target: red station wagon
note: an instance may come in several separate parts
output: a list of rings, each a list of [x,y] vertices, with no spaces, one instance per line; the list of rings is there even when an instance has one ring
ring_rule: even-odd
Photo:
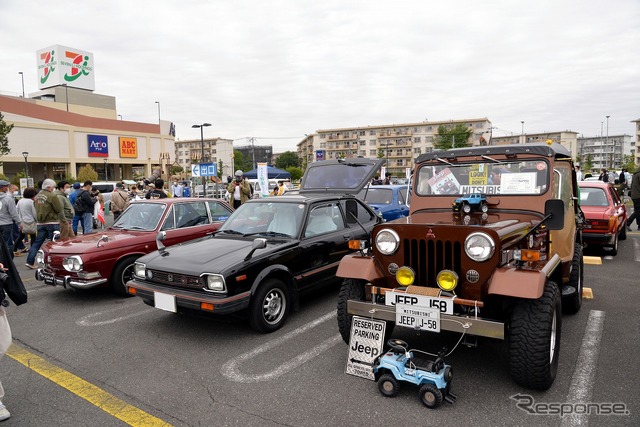
[[[580,181],[580,205],[586,219],[586,223],[583,232],[583,240],[587,245],[610,249],[612,255],[616,255],[618,251],[618,240],[626,240],[626,230],[625,226],[628,215],[626,208],[613,185],[599,181]]]
[[[232,209],[226,202],[211,198],[165,198],[165,199],[133,201],[112,226],[102,232],[80,235],[70,239],[45,243],[36,256],[37,269],[36,279],[50,285],[85,289],[109,285],[116,294],[127,295],[125,285],[131,278],[133,266],[136,259],[157,249],[156,237],[159,231],[166,231],[166,236],[162,244],[169,246],[202,237],[217,230],[222,223],[231,215]]]

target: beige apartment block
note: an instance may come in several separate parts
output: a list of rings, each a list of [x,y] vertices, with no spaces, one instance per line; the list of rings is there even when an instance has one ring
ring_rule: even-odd
[[[297,146],[298,154],[304,165],[315,161],[332,159],[361,157],[370,158],[383,158],[387,160],[387,173],[396,176],[404,176],[406,168],[413,168],[414,160],[418,155],[432,151],[439,126],[451,126],[462,123],[474,131],[468,142],[469,145],[482,145],[491,139],[491,122],[486,118],[472,119],[395,124],[371,126],[328,129],[317,130],[315,134],[307,135]]]
[[[571,152],[574,161],[579,154],[578,149],[578,143],[577,132],[569,131],[560,131],[558,132],[553,132],[531,133],[533,134],[524,133],[519,135],[501,136],[493,136],[491,143],[493,145],[497,145],[520,144],[536,142],[544,142],[550,140],[561,144]]]
[[[191,176],[191,165],[203,163],[215,163],[219,169],[222,161],[222,176],[229,176],[233,175],[233,140],[216,137],[212,138],[181,140],[174,141],[175,149],[175,157],[177,164],[183,168],[182,179]]]

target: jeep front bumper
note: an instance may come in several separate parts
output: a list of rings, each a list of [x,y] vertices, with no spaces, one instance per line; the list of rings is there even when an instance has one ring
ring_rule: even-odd
[[[465,332],[470,335],[481,336],[503,340],[505,339],[505,327],[504,323],[472,316],[455,315],[440,314],[441,329],[461,333]],[[396,318],[395,306],[369,303],[369,302],[350,300],[347,303],[347,310],[350,315],[355,315],[363,317],[395,322]]]

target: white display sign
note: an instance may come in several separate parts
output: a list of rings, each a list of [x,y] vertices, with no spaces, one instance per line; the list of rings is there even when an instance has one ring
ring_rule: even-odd
[[[260,185],[260,192],[262,197],[266,197],[269,195],[269,191],[268,172],[267,163],[257,163],[257,178]]]
[[[382,353],[383,349],[385,331],[386,323],[383,321],[354,316],[352,322],[348,356],[345,373],[356,376],[372,380],[375,380],[373,369],[373,363],[376,357]]]
[[[94,64],[93,53],[78,49],[59,45],[55,45],[36,51],[37,61],[38,88],[43,89],[58,86],[66,86],[94,91],[95,87]]]

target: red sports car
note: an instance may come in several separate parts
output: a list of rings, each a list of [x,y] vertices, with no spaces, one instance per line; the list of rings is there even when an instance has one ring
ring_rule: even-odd
[[[583,239],[587,245],[598,246],[611,249],[611,254],[616,255],[618,250],[618,240],[626,240],[626,223],[628,215],[626,208],[613,185],[597,181],[580,181],[580,206],[586,217],[586,223],[583,233]]]
[[[53,286],[58,285],[80,289],[109,285],[116,294],[127,295],[125,285],[131,278],[133,266],[136,259],[157,249],[156,237],[159,231],[166,231],[164,245],[169,246],[202,237],[217,230],[222,223],[231,215],[232,209],[227,203],[219,199],[207,198],[167,198],[163,199],[134,201],[107,230],[58,241],[45,243],[35,258],[39,268],[36,272],[36,279]]]

